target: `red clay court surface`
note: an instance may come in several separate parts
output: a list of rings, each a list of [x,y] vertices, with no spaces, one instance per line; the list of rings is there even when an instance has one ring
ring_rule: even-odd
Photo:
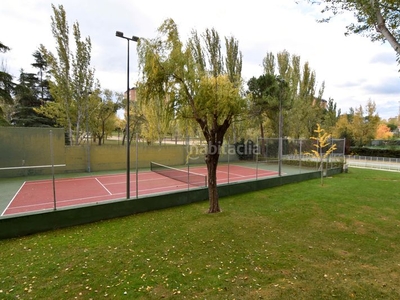
[[[54,199],[53,179],[24,182],[12,199],[7,207],[2,213],[2,215],[7,215],[37,211],[77,205],[98,203],[105,201],[125,199],[126,195],[126,174],[116,174],[112,175],[107,175],[91,176],[76,178],[69,178],[55,179],[55,202]],[[138,172],[138,180],[136,184],[136,173],[131,173],[130,178],[130,198],[133,199],[137,197],[148,195],[188,189],[188,184],[149,171],[147,172]],[[275,171],[257,169],[240,166],[233,166],[219,165],[217,172],[218,184],[230,183],[278,175]],[[206,167],[198,167],[194,168],[190,168],[190,172],[206,175],[207,171]],[[138,196],[136,196],[136,185],[138,192]],[[189,188],[196,188],[194,185]]]

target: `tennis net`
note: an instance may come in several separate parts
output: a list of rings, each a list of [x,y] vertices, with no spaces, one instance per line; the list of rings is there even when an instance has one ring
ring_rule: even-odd
[[[151,171],[172,179],[186,183],[194,186],[203,187],[207,186],[207,176],[202,174],[198,174],[193,172],[189,172],[188,170],[179,169],[153,162],[150,162],[150,167]]]

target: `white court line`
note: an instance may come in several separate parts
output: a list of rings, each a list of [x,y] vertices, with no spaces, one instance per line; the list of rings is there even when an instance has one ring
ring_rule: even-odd
[[[230,175],[234,175],[233,176],[234,177],[239,177],[244,178],[248,176],[249,175],[243,175],[230,172],[232,171],[227,172],[229,171],[222,171],[217,169],[217,173],[221,173]],[[228,177],[231,178],[232,176],[230,176]],[[252,176],[251,174],[250,176]]]
[[[9,203],[0,216],[3,216],[4,214],[7,210],[16,197],[23,187],[25,185],[26,181],[25,181],[18,190],[13,197]]]
[[[9,170],[24,169],[41,168],[61,167],[65,167],[67,165],[65,164],[60,164],[56,165],[45,165],[29,166],[11,167],[4,167],[0,168],[0,170]]]
[[[11,211],[16,210],[14,209],[29,208],[41,205],[53,204],[55,202],[51,201],[18,206],[9,208],[13,201],[20,192],[25,185],[34,184],[38,184],[49,181],[48,178],[47,180],[29,181],[23,183],[11,200],[0,216],[3,216],[8,210],[12,213],[8,213],[7,215],[18,214]],[[159,187],[143,189],[139,189],[138,193],[146,196],[150,195],[154,193],[176,191],[183,189],[186,189],[187,185],[181,185],[175,184],[165,187]],[[93,202],[84,202],[85,201],[103,197],[107,197],[104,195],[102,196],[94,196],[84,197],[62,200],[57,200],[57,204],[64,204],[63,207],[68,206],[69,202],[83,201],[83,202],[75,205],[81,205],[90,204]],[[114,198],[102,200],[98,200],[98,202],[120,200],[125,193],[125,192],[112,193],[95,177],[94,179],[102,186],[109,196],[117,197],[119,198]],[[89,176],[90,177],[86,177],[58,179],[59,180],[64,182],[67,181],[87,180],[89,178],[94,178]],[[161,178],[152,178],[150,179],[139,180],[139,182],[159,181]],[[103,175],[106,177],[118,177],[121,175]],[[117,184],[126,183],[121,181],[117,183],[110,183],[113,184]],[[168,189],[166,190],[164,189],[170,187],[174,187],[172,190]],[[130,191],[135,193],[132,197],[136,195],[136,191]],[[103,176],[100,176],[100,180],[103,177]],[[151,174],[153,173],[147,172],[145,172]],[[38,210],[33,211],[39,211],[43,209]]]
[[[92,197],[78,198],[63,200],[57,200],[57,204],[64,204],[77,201],[94,199],[99,198],[105,196],[90,196]],[[10,211],[21,208],[25,208],[36,207],[39,205],[55,204],[54,203],[53,201],[47,201],[49,202],[44,202],[26,205],[10,208]],[[47,208],[45,209],[41,209],[30,211],[24,212],[10,213],[9,215],[13,214],[22,213],[29,213],[37,211],[44,210],[55,209],[53,208]],[[81,205],[92,204],[92,202],[82,202],[84,203],[73,204],[76,205]],[[115,200],[119,200],[117,199],[107,199],[105,200],[98,200],[99,202],[106,201]],[[73,206],[71,205],[65,205],[61,207],[69,206]]]
[[[97,177],[94,179],[107,191],[109,195],[113,195],[112,194],[104,185],[105,184],[103,184],[99,181]]]
[[[87,175],[79,177],[60,177],[56,178],[57,183],[58,182],[83,181],[90,179],[97,178],[103,178],[124,177],[124,179],[126,175],[121,173],[122,174],[114,174],[110,175],[110,174],[103,175],[99,175],[95,177],[95,175]],[[37,180],[33,179],[34,180],[27,181],[27,184],[42,184],[43,182],[50,183],[51,183],[51,179],[41,179]]]
[[[60,206],[64,208],[69,206],[73,206],[88,205],[93,204],[93,202],[88,202],[76,203],[72,205],[68,205],[67,203],[71,202],[82,201],[99,198],[103,197],[105,196],[92,196],[90,197],[76,198],[72,199],[62,200],[57,200],[57,204],[65,204],[67,205]],[[139,193],[143,191],[142,196],[151,196],[152,194],[159,193],[158,190],[161,190],[161,193],[165,192],[166,194],[172,190],[165,191],[165,187],[159,187],[157,188],[153,188],[140,190]],[[21,208],[26,208],[35,207],[39,205],[53,204],[53,200],[48,202],[45,202],[33,204],[14,207],[9,209],[10,211]],[[176,185],[172,191],[186,190],[186,185]],[[113,198],[109,199],[105,199],[96,201],[99,203],[107,201],[118,201],[123,199],[121,198]],[[21,213],[30,213],[35,211],[48,210],[54,208],[49,208],[45,209],[40,209],[32,211],[14,213],[12,212],[7,215],[11,215]],[[121,195],[121,196],[125,195],[125,192],[117,193],[112,195],[115,196]],[[146,192],[153,192],[151,193],[144,193]]]
[[[186,184],[175,184],[177,183],[167,186],[156,187],[143,189],[139,189],[138,194],[142,196],[150,196],[153,194],[164,193],[168,193],[172,191],[179,191],[188,189]],[[94,203],[92,202],[85,202],[85,200],[89,200],[104,197],[106,196],[91,196],[89,197],[85,197],[77,198],[62,200],[57,200],[58,205],[59,203],[63,207],[68,207],[70,202],[84,201],[80,203],[75,203],[71,206],[80,205],[86,205]],[[9,208],[11,201],[7,208],[3,211],[2,215],[9,209],[10,212],[6,215],[11,215],[21,213],[29,213],[33,211],[22,212],[18,212],[14,213],[13,210],[22,208],[24,209],[34,207],[40,205],[53,204],[53,201],[32,204],[20,206]],[[112,201],[117,201],[123,199],[118,197],[125,195],[125,192],[120,192],[113,194],[96,178],[95,178],[102,187],[107,191],[109,195],[118,198],[104,199],[95,201],[98,203]],[[159,178],[152,178],[150,179],[139,180],[139,182],[159,181]],[[25,182],[21,187],[13,198],[13,200],[20,191],[24,185],[33,182]],[[74,179],[89,179],[86,177],[82,178],[72,178],[66,180],[68,181],[74,181]],[[52,208],[44,209],[33,210],[38,211],[52,209]],[[132,197],[136,196],[136,191],[130,191],[135,193]],[[110,183],[113,184],[119,184],[123,182],[118,183]],[[153,173],[148,172],[149,174]]]

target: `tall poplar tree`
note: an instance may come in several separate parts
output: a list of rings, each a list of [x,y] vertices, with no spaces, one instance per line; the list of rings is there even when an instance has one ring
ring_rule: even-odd
[[[66,13],[62,5],[56,6],[52,5],[54,15],[51,18],[51,25],[53,36],[56,42],[57,55],[55,55],[42,44],[39,51],[44,55],[44,60],[48,63],[49,71],[51,75],[50,90],[51,94],[54,98],[54,103],[45,103],[39,111],[47,116],[55,118],[60,125],[65,127],[68,133],[69,141],[70,144],[79,144],[85,131],[83,124],[88,108],[89,96],[88,96],[94,85],[94,70],[90,67],[91,51],[91,41],[89,37],[82,40],[78,21],[73,24],[73,35],[75,42],[75,54],[71,48],[69,40],[69,27],[66,18]]]
[[[283,100],[282,104],[283,124],[282,124],[284,136],[291,136],[296,138],[305,137],[309,137],[313,134],[316,124],[321,122],[324,109],[321,104],[324,87],[324,82],[317,91],[316,73],[310,67],[308,61],[301,65],[300,55],[291,55],[288,51],[284,50],[275,55],[268,52],[263,60],[263,64],[265,76],[274,76],[283,80],[287,86],[283,90],[286,97],[280,99],[276,96],[263,104],[268,104],[264,108],[267,117],[271,120],[270,124],[272,131],[277,134],[279,125],[278,118],[280,104],[278,100]]]
[[[15,84],[13,83],[13,79],[12,75],[8,73],[3,65],[1,65],[0,74],[0,126],[9,126],[9,123],[7,119],[5,107],[13,105],[13,96]],[[9,47],[0,42],[0,53],[4,53],[10,50]]]

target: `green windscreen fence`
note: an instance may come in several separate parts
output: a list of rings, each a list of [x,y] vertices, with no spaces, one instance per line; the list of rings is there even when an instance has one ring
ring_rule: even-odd
[[[19,172],[23,170],[35,173],[35,170],[39,170],[54,165],[65,165],[65,144],[64,129],[54,128],[30,128],[8,127],[0,127],[0,174],[5,171],[12,172]]]

